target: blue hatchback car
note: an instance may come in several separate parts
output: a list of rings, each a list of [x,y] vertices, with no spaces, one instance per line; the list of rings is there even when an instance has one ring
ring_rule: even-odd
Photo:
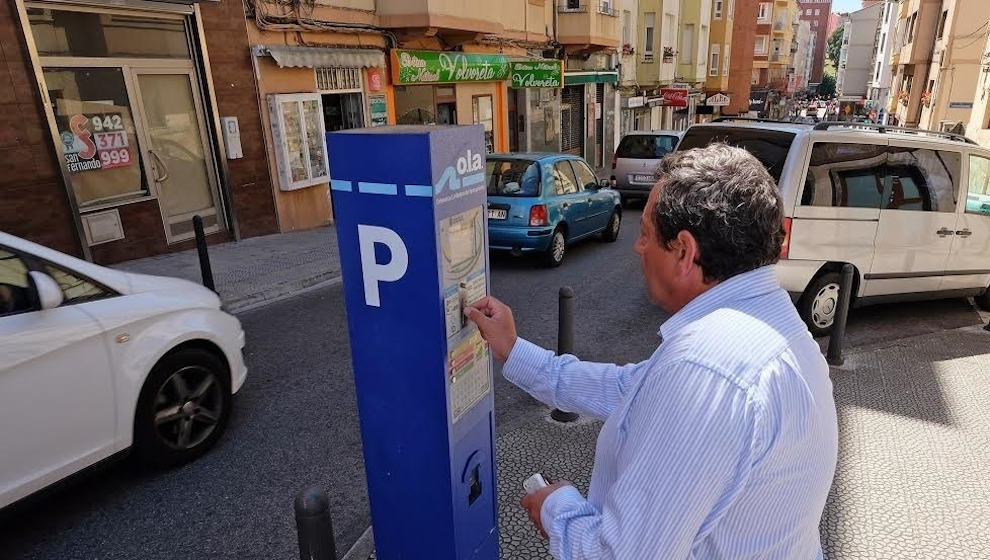
[[[620,195],[605,182],[599,182],[591,167],[579,156],[552,153],[489,154],[486,165],[489,243],[491,250],[509,251],[515,254],[532,253],[542,254],[548,266],[558,266],[563,260],[567,245],[578,240],[600,234],[605,241],[615,241],[619,233],[621,221]]]

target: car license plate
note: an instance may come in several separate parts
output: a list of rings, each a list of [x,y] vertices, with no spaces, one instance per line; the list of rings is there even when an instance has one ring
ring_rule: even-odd
[[[633,181],[635,182],[642,183],[651,183],[653,178],[649,175],[634,175],[633,177]]]
[[[503,220],[507,218],[507,210],[503,209],[488,209],[488,219],[494,219]]]

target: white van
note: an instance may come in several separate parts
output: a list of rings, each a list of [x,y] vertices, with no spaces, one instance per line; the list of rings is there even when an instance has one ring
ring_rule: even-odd
[[[718,119],[712,123],[689,127],[677,149],[684,150],[720,141],[745,148],[759,159],[778,183],[784,200],[786,237],[776,269],[781,285],[791,294],[803,319],[815,336],[826,334],[833,321],[838,299],[839,271],[845,262],[855,266],[853,305],[950,297],[974,296],[979,307],[990,309],[990,203],[990,151],[962,136],[946,133],[863,124],[824,122],[813,125],[740,119]]]

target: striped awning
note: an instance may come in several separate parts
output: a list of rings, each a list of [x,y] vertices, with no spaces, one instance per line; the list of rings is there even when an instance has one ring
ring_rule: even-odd
[[[354,68],[385,67],[385,59],[384,54],[381,50],[373,49],[350,49],[276,45],[259,47],[254,54],[271,56],[280,67],[307,67],[311,68],[330,67],[349,67]]]

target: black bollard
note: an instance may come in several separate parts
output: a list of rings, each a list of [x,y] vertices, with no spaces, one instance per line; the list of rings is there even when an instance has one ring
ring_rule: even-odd
[[[573,291],[570,287],[566,286],[560,288],[558,296],[558,333],[557,354],[561,355],[573,352],[574,330],[573,314],[574,310]],[[560,422],[571,422],[577,420],[579,414],[563,411],[555,408],[551,412],[551,418]]]
[[[211,268],[203,224],[201,216],[195,215],[193,218],[193,224],[195,235],[197,249],[201,271],[202,282],[204,286],[215,292],[216,291]]]
[[[845,333],[848,312],[850,304],[854,273],[854,266],[847,263],[842,266],[840,279],[839,300],[834,320],[829,333],[829,343],[826,358],[829,365],[841,366],[844,362],[842,355],[842,343]]]
[[[337,559],[329,506],[329,499],[326,492],[322,488],[314,486],[301,491],[296,497],[294,503],[295,516],[298,538],[300,560],[333,560]]]

